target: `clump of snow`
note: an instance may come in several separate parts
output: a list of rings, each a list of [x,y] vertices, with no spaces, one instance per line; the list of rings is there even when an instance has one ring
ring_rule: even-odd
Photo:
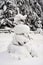
[[[38,28],[37,31],[39,33],[43,32],[41,28]]]
[[[13,44],[18,44],[19,41],[20,44],[24,44],[28,42],[29,40],[30,38],[31,40],[31,36],[29,35],[30,31],[30,29],[27,25],[21,24],[17,25],[16,25],[14,29],[14,35],[13,40]]]
[[[27,25],[21,24],[17,25],[14,29],[15,33],[19,33],[17,34],[24,33],[29,33],[30,29]]]
[[[25,21],[25,20],[27,16],[28,15],[24,15],[24,17],[22,14],[18,13],[14,18],[14,23],[19,24],[22,22],[19,20]]]
[[[22,45],[27,44],[25,43],[29,41],[28,37],[27,39],[24,35],[17,35],[13,38],[13,42],[12,40],[13,44],[19,45],[18,44],[20,43]]]
[[[8,6],[4,5],[3,10],[6,11],[7,7]]]
[[[17,45],[19,46],[15,45],[11,44],[12,45],[9,45],[8,51],[11,55],[13,57],[16,59],[20,59],[27,58],[30,56],[31,57],[29,54],[29,52],[27,50],[25,46],[21,46]]]
[[[28,37],[30,32],[30,28],[26,25],[22,24],[17,25],[14,29],[14,32],[17,34],[23,34],[27,37]]]

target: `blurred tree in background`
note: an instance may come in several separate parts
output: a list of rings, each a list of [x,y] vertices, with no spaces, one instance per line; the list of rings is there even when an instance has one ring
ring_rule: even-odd
[[[13,12],[13,16],[12,17],[15,16],[15,12],[17,14],[18,12],[17,12],[17,8],[19,8],[19,12],[21,14],[24,16],[24,15],[27,15],[27,17],[25,23],[26,25],[30,26],[30,28],[34,29],[34,30],[40,26],[41,23],[43,27],[43,15],[42,14],[43,13],[43,7],[42,6],[43,5],[43,2],[42,2],[43,0],[0,0],[0,5],[2,1],[11,2],[10,8],[11,7],[11,10]],[[42,22],[40,23],[41,20]],[[17,13],[16,12],[17,12]],[[10,21],[11,21],[11,20]]]

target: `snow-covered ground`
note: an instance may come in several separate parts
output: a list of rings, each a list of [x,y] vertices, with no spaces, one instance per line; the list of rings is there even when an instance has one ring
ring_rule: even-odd
[[[37,57],[31,57],[30,54],[28,58],[20,59],[22,60],[18,59],[20,60],[13,58],[15,57],[13,57],[7,52],[8,46],[11,42],[13,38],[13,35],[15,34],[11,33],[12,34],[6,33],[6,34],[4,33],[0,33],[0,65],[43,65],[43,35],[41,34],[33,34],[32,32],[31,37],[34,39],[29,41],[31,44],[32,42],[33,47],[32,45],[33,49],[35,49],[36,53],[37,53]],[[33,50],[33,52],[34,52],[34,51]]]

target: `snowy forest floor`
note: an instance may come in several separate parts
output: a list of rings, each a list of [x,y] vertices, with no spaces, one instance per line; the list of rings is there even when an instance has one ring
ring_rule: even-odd
[[[11,33],[0,33],[0,65],[43,65],[43,34],[42,33],[40,34],[34,34],[32,33],[31,35],[33,39],[34,40],[29,41],[33,44],[33,42],[35,46],[33,47],[36,48],[37,54],[38,52],[38,57],[33,57],[35,58],[29,57],[25,59],[19,60],[14,59],[7,51],[8,46],[11,42],[13,37],[13,33],[9,34]]]

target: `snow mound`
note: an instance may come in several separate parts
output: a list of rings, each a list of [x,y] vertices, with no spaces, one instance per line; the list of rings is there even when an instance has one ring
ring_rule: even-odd
[[[29,34],[30,30],[30,29],[27,25],[21,24],[17,25],[14,29],[14,32],[18,34],[26,33]]]
[[[11,55],[12,53],[12,57],[13,56],[21,59],[22,58],[26,56],[28,57],[30,55],[32,57],[37,56],[37,54],[33,47],[31,41],[30,43],[31,37],[32,36],[28,34],[30,34],[30,28],[26,25],[22,24],[18,24],[20,25],[15,26],[14,31],[14,35],[13,39],[11,43],[8,47],[8,51]],[[17,56],[15,56],[15,55],[16,55]]]

